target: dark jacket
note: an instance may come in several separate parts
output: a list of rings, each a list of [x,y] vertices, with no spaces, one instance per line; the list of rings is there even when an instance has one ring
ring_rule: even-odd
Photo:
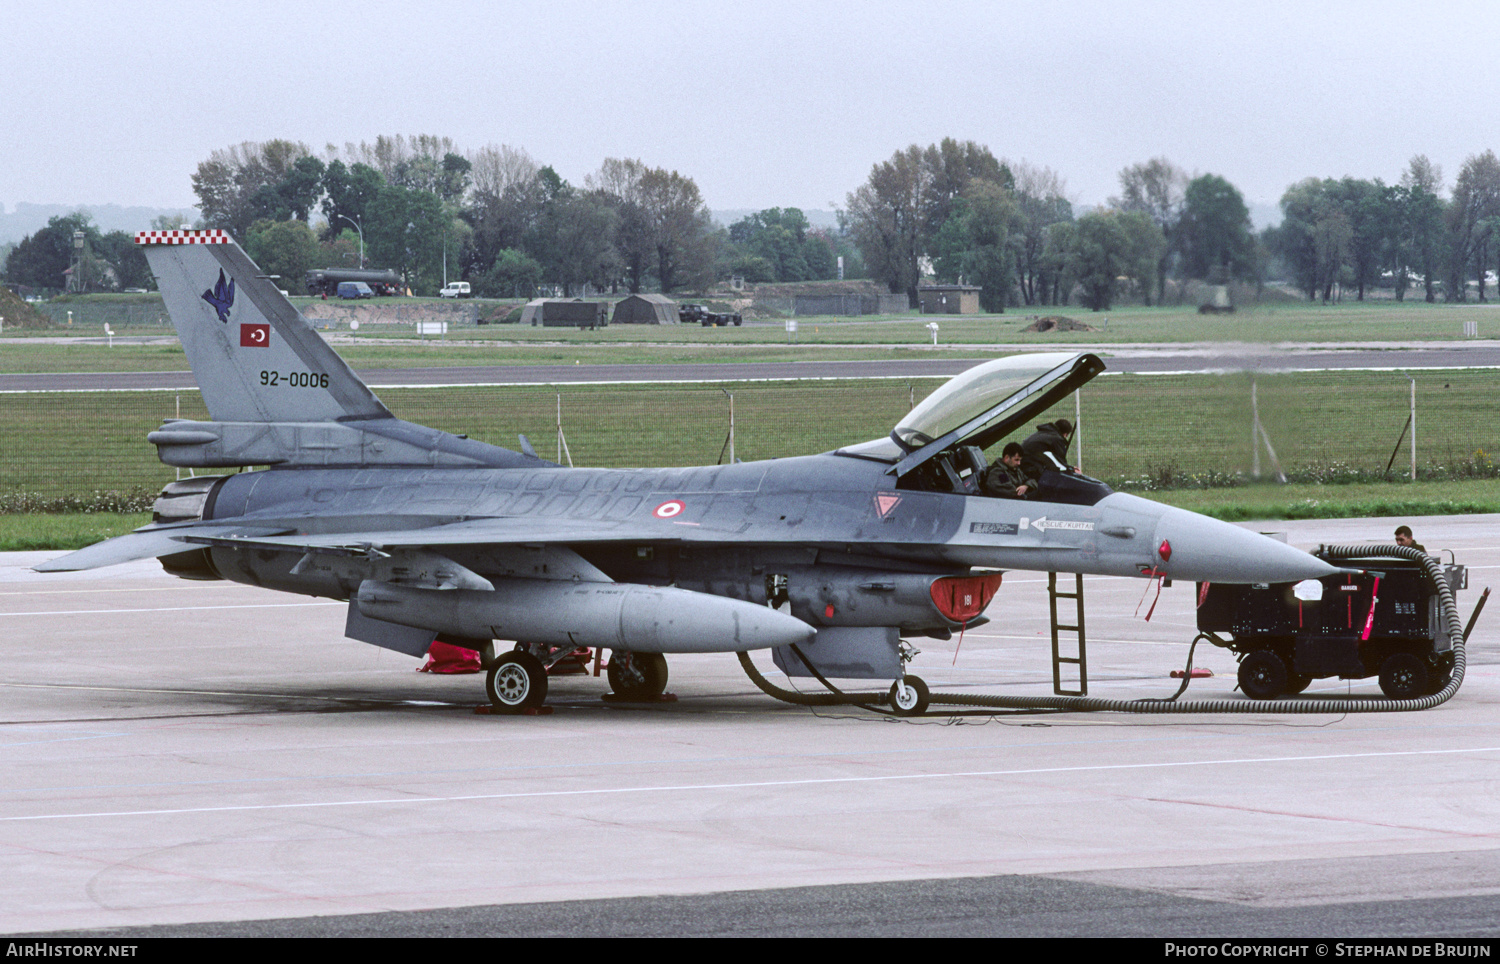
[[[1055,423],[1038,424],[1036,432],[1021,442],[1023,452],[1022,461],[1022,470],[1030,476],[1039,477],[1044,470],[1061,471],[1048,455],[1055,457],[1057,463],[1067,467],[1067,450],[1070,442],[1057,427]]]
[[[1012,470],[1002,463],[998,462],[986,469],[982,480],[981,493],[988,496],[1003,498],[1028,498],[1034,494],[1037,486],[1036,480],[1025,473],[1024,468]],[[1023,485],[1027,486],[1029,491],[1023,496],[1018,494],[1016,490]]]

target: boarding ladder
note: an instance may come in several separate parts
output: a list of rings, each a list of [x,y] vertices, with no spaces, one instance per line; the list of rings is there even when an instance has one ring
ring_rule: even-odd
[[[1075,573],[1075,588],[1073,592],[1058,591],[1058,572],[1048,572],[1048,587],[1050,607],[1054,694],[1064,696],[1087,696],[1087,676],[1083,582],[1081,573]],[[1059,599],[1076,601],[1076,617],[1073,625],[1059,623]],[[1063,664],[1077,665],[1076,688],[1064,688]],[[1073,651],[1077,655],[1063,655],[1061,645],[1064,641],[1071,644],[1077,641]]]

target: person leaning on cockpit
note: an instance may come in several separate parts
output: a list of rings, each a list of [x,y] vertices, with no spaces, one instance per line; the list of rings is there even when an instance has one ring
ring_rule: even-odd
[[[985,495],[1002,498],[1026,498],[1036,490],[1037,482],[1022,470],[1023,451],[1020,443],[1010,442],[1003,448],[1001,458],[997,463],[987,469],[982,480],[982,491]]]
[[[1074,432],[1073,424],[1067,419],[1059,419],[1055,422],[1036,425],[1037,431],[1020,443],[1022,451],[1022,465],[1029,475],[1039,478],[1044,471],[1050,470],[1066,473],[1074,471],[1067,461],[1067,451]]]

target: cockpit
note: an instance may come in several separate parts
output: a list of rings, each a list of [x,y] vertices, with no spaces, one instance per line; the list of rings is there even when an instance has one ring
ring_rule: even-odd
[[[948,381],[911,410],[887,437],[839,450],[839,454],[889,462],[898,488],[981,496],[983,476],[992,463],[985,450],[992,450],[998,460],[999,444],[1009,436],[1031,434],[1032,420],[1106,369],[1103,362],[1094,354],[1034,353],[1006,357],[979,365]],[[1097,479],[1050,465],[1036,472],[1036,489],[1027,493],[1027,500],[1092,506],[1113,491]]]

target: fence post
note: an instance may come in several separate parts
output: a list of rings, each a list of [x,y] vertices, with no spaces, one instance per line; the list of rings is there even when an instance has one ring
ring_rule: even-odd
[[[734,439],[735,429],[734,406],[734,396],[725,389],[720,388],[721,393],[725,394],[728,401],[729,411],[729,430],[724,444],[721,448],[721,452],[717,464],[724,464],[724,458],[727,451],[728,457],[728,464],[732,465],[735,461]]]
[[[1257,391],[1257,385],[1256,381],[1252,376],[1251,403],[1252,412],[1251,427],[1252,457],[1252,477],[1257,479],[1261,476],[1259,452],[1259,429]]]
[[[556,461],[561,464],[565,455],[569,468],[574,467],[564,434],[561,419],[561,396],[559,392],[556,397],[556,423],[558,456]]]
[[[1416,481],[1417,460],[1416,383],[1414,377],[1408,376],[1411,382],[1410,391],[1411,446],[1410,451],[1410,481]]]

